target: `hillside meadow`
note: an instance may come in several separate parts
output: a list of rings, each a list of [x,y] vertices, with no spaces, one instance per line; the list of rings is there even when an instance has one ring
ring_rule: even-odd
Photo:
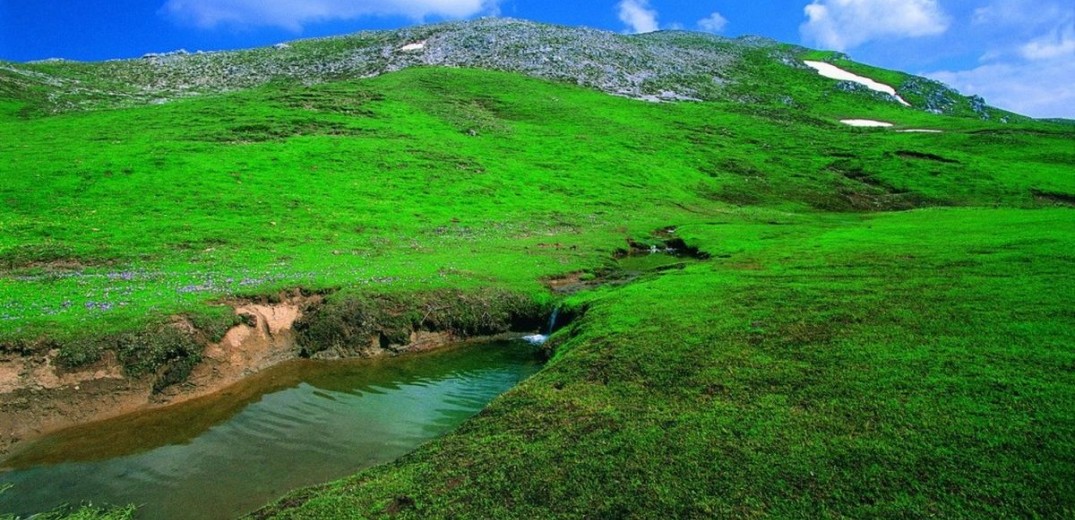
[[[758,100],[652,103],[504,72],[420,66],[364,80],[344,79],[312,85],[281,79],[253,88],[147,105],[45,114],[34,109],[41,100],[20,90],[0,102],[0,344],[6,354],[29,355],[55,349],[66,367],[90,365],[112,350],[132,376],[169,378],[198,363],[203,345],[160,333],[180,315],[207,337],[219,337],[238,320],[228,302],[292,291],[324,295],[327,312],[393,302],[408,327],[430,327],[429,305],[437,305],[436,323],[477,333],[490,326],[473,306],[526,315],[536,330],[555,307],[571,318],[547,343],[548,365],[455,431],[396,461],[323,486],[294,491],[252,518],[441,518],[1068,517],[1075,514],[1075,233],[1075,129],[1013,117],[1006,123],[968,113],[936,115],[855,91],[842,91],[814,73],[759,59],[741,61],[742,80],[728,88]],[[697,259],[630,263],[642,250],[675,244],[698,250]],[[892,121],[893,129],[858,129],[838,123],[847,117]],[[550,291],[549,282],[566,277],[581,282],[579,291]],[[339,339],[333,330],[306,339]]]

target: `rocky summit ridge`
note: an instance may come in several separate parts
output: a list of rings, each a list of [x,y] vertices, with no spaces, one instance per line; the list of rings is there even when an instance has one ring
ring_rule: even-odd
[[[593,88],[610,94],[651,101],[728,101],[745,103],[774,102],[794,104],[790,86],[779,84],[813,72],[803,64],[803,57],[816,51],[755,36],[732,38],[682,31],[666,31],[637,35],[627,35],[581,27],[558,26],[508,18],[486,18],[470,21],[452,22],[297,41],[240,51],[150,53],[140,58],[89,63],[55,60],[21,64],[0,61],[0,94],[35,92],[47,113],[161,103],[192,96],[248,89],[274,81],[294,81],[310,84],[377,76],[415,66],[477,68],[518,73],[533,77]],[[988,119],[993,111],[979,98],[967,98],[933,80],[899,73],[902,82],[895,86],[918,109],[950,114],[969,112]],[[778,63],[789,70],[775,78],[758,75],[761,67]],[[846,81],[832,87],[882,98]],[[841,53],[823,53],[828,60],[847,60]]]

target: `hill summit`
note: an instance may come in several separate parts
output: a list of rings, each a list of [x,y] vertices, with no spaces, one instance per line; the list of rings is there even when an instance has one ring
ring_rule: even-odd
[[[274,81],[297,81],[309,85],[344,79],[368,78],[416,66],[464,67],[510,72],[597,89],[610,94],[651,101],[721,101],[794,104],[798,101],[792,92],[803,76],[815,72],[803,63],[807,59],[819,59],[882,76],[915,108],[943,114],[1002,117],[1001,112],[988,108],[980,98],[967,98],[930,79],[855,64],[842,54],[816,51],[755,36],[733,38],[673,30],[631,36],[581,27],[556,26],[509,18],[485,18],[472,21],[456,22],[297,41],[243,51],[150,53],[138,59],[83,63],[55,60],[26,64],[0,63],[0,92],[29,89],[43,93],[48,112],[167,102],[178,98],[250,88]],[[890,100],[894,97],[871,91],[853,82],[832,83],[829,87]]]

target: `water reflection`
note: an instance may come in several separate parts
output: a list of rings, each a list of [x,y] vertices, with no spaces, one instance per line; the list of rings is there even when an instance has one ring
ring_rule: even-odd
[[[294,361],[272,368],[220,393],[171,407],[71,429],[33,444],[3,463],[18,470],[0,474],[0,485],[13,484],[12,490],[0,495],[0,511],[24,514],[89,500],[95,503],[141,504],[141,518],[229,518],[258,507],[289,490],[347,475],[358,469],[397,458],[423,442],[443,434],[485,406],[491,400],[540,368],[530,346],[522,342],[485,344],[408,358],[372,361]]]

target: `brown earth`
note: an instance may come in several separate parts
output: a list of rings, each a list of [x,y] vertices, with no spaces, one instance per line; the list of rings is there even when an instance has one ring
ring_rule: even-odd
[[[597,279],[583,280],[583,272],[573,272],[562,276],[546,278],[542,281],[548,289],[555,294],[572,294],[584,290],[589,289],[601,284],[602,280]]]
[[[55,364],[58,350],[36,355],[0,354],[0,457],[10,454],[15,445],[68,427],[111,418],[130,413],[176,404],[220,391],[250,375],[297,356],[292,328],[304,311],[321,303],[321,296],[304,297],[295,295],[276,303],[233,302],[236,314],[244,318],[244,323],[231,328],[220,342],[206,345],[201,363],[195,368],[186,382],[168,387],[156,395],[153,391],[154,374],[135,379],[126,377],[120,364],[111,352],[91,366],[72,371],[62,369]],[[451,333],[417,331],[412,333],[408,345],[383,345],[380,337],[372,337],[369,346],[350,355],[374,357],[432,350],[458,341]],[[177,320],[176,327],[189,327],[189,323]]]

